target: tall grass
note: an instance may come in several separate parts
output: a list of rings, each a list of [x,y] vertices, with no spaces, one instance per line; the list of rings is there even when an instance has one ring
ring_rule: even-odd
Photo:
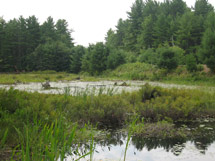
[[[123,160],[125,161],[126,160],[126,156],[129,145],[129,143],[131,139],[133,132],[134,134],[135,128],[137,126],[135,126],[138,119],[134,119],[130,125],[129,124],[129,128],[127,138],[126,145],[124,153],[124,159]]]
[[[40,124],[35,124],[34,126],[28,125],[24,125],[23,131],[17,128],[15,128],[17,133],[18,133],[19,142],[18,146],[14,150],[14,154],[12,158],[12,160],[17,158],[24,161],[35,160],[35,161],[44,160],[56,161],[58,160],[63,161],[67,156],[67,154],[75,154],[71,152],[77,151],[76,152],[78,153],[78,147],[72,145],[76,143],[77,139],[76,137],[76,133],[77,125],[74,125],[74,127],[68,131],[64,126],[61,121],[55,121],[55,122],[50,125],[51,126],[45,125],[42,129]],[[86,152],[86,153],[79,156],[78,160],[87,156],[88,155],[92,156],[94,148],[93,134],[91,136],[92,139],[89,152]],[[21,150],[16,150],[19,149]]]
[[[4,149],[6,142],[6,141],[8,134],[8,129],[6,129],[2,138],[0,141],[0,149]]]

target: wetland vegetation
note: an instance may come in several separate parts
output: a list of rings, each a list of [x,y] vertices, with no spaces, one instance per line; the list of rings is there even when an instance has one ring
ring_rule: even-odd
[[[48,17],[44,23],[40,24],[35,16],[25,18],[21,16],[17,19],[6,21],[0,16],[0,160],[21,160],[25,161],[36,160],[78,160],[84,159],[88,160],[101,159],[128,160],[142,159],[144,155],[152,160],[177,160],[184,149],[188,154],[181,160],[186,161],[192,158],[188,155],[192,154],[196,160],[214,160],[215,138],[215,65],[214,44],[215,32],[215,16],[214,7],[206,0],[197,0],[193,9],[189,8],[183,0],[167,0],[163,2],[135,0],[128,13],[128,18],[124,20],[120,19],[115,30],[111,29],[106,33],[105,42],[99,42],[86,47],[75,44],[66,20],[60,19],[55,23],[53,17]],[[167,158],[159,158],[145,155],[149,150],[154,150],[156,154]],[[202,155],[188,151],[195,146]],[[123,149],[122,157],[113,157],[117,153]],[[158,151],[162,148],[167,152],[171,151],[174,155]],[[107,156],[111,150],[113,158]],[[128,147],[134,147],[134,152]]]
[[[92,136],[94,140],[105,139],[99,133],[105,129],[114,128],[130,129],[132,125],[132,135],[141,136],[145,138],[162,138],[166,139],[173,138],[180,138],[185,139],[198,134],[196,131],[190,131],[185,127],[177,128],[177,122],[183,122],[198,121],[199,119],[206,120],[214,119],[215,113],[215,93],[204,92],[199,90],[183,89],[165,89],[158,87],[152,87],[147,84],[139,90],[131,92],[124,92],[114,95],[101,93],[96,95],[94,94],[80,93],[80,95],[72,96],[66,93],[62,94],[50,94],[30,93],[23,91],[15,90],[12,88],[8,90],[0,89],[0,95],[1,119],[0,123],[1,129],[1,156],[8,159],[6,155],[9,151],[8,155],[14,159],[22,158],[22,160],[35,160],[46,159],[54,160],[59,158],[63,158],[68,154],[74,155],[79,154],[77,149],[71,149],[73,144],[75,148],[81,142],[92,141]],[[90,149],[84,155],[90,154]],[[130,122],[136,120],[134,125]],[[91,144],[91,152],[93,148]]]

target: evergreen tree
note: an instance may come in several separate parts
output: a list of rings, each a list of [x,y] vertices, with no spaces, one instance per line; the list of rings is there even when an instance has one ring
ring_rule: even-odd
[[[123,49],[125,48],[125,44],[126,40],[125,39],[127,31],[128,33],[128,28],[129,24],[128,20],[123,21],[122,19],[119,19],[118,23],[116,27],[117,28],[116,31],[116,35],[115,39],[116,47],[119,48],[123,48]]]
[[[19,47],[17,45],[19,41],[18,35],[19,29],[19,24],[18,20],[14,19],[5,24],[4,31],[4,36],[2,44],[3,44],[2,49],[2,54],[3,60],[1,63],[1,67],[3,72],[12,72],[20,70],[17,67],[17,62],[18,62],[19,64],[20,60],[17,48]],[[19,60],[17,61],[15,60]]]
[[[30,70],[46,70],[65,71],[69,71],[70,69],[70,56],[71,52],[69,48],[63,43],[60,41],[49,41],[44,44],[40,44],[31,55],[29,58],[34,60],[30,66],[29,67]]]
[[[0,71],[3,71],[4,66],[3,65],[4,59],[3,48],[5,44],[4,45],[5,39],[4,41],[5,37],[5,30],[4,32],[6,23],[5,21],[1,16],[0,18]]]
[[[107,33],[107,36],[105,37],[106,45],[107,46],[110,48],[117,48],[116,43],[116,36],[115,32],[111,29],[109,29]]]
[[[188,9],[186,3],[182,0],[172,0],[170,3],[170,15],[171,15],[176,18],[178,16],[180,16],[184,14]]]
[[[72,42],[73,39],[71,37],[71,30],[68,29],[68,22],[67,24],[66,20],[62,19],[59,19],[56,24],[55,27],[56,25],[56,31],[58,39],[58,41],[61,41],[69,47],[75,46],[74,45]]]
[[[208,0],[196,0],[194,10],[195,10],[195,14],[199,16],[202,15],[200,16],[207,17],[207,14],[215,9],[213,7],[212,5],[208,3]]]
[[[70,71],[73,73],[79,73],[81,70],[82,63],[82,59],[86,52],[85,48],[84,47],[79,45],[80,46],[77,46],[72,49],[71,60]]]
[[[168,42],[168,44],[171,40],[171,38],[173,34],[171,31],[171,23],[172,19],[171,16],[167,16],[167,18],[164,14],[160,14],[158,17],[154,27],[155,31],[156,38],[154,42],[154,46],[157,47],[160,45],[165,44],[163,43]]]
[[[55,28],[55,24],[53,19],[52,17],[48,17],[46,21],[42,24],[41,29],[41,43],[45,43],[49,41],[56,41],[57,39],[57,33]]]
[[[41,34],[42,34],[40,30],[40,25],[37,18],[34,16],[30,16],[30,17],[26,19],[27,33],[27,37],[28,47],[27,52],[30,53],[34,51],[36,47],[40,44],[41,38]]]
[[[99,42],[95,44],[91,44],[88,48],[88,50],[83,59],[82,64],[82,69],[87,72],[91,74],[91,75],[95,75],[102,74],[100,73],[107,69],[107,60],[109,53],[109,49],[101,42]]]
[[[141,49],[147,48],[145,49],[152,48],[154,43],[155,37],[154,26],[154,22],[152,18],[152,16],[147,16],[149,17],[146,17],[142,25],[142,31],[138,38],[138,45],[140,49],[143,48]]]
[[[179,22],[179,29],[177,33],[177,44],[187,52],[185,53],[191,53],[196,52],[197,47],[200,45],[202,34],[203,31],[202,30],[203,23],[201,17],[197,17],[191,12],[186,12],[181,18]]]
[[[136,0],[134,4],[132,5],[131,10],[132,11],[128,12],[128,22],[129,20],[128,32],[126,33],[126,37],[124,41],[125,45],[127,50],[132,51],[136,51],[137,37],[140,34],[141,30],[141,25],[143,21],[143,14],[144,4],[142,0]]]
[[[206,20],[205,27],[206,27],[206,31],[204,33],[202,41],[202,47],[199,52],[200,52],[200,59],[202,59],[205,64],[210,68],[212,72],[215,72],[215,13],[213,12],[211,12],[208,16]]]

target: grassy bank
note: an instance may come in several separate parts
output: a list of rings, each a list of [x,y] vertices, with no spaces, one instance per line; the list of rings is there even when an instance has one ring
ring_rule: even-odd
[[[144,119],[144,123],[153,123],[161,121],[173,122],[180,121],[194,120],[198,118],[213,118],[215,115],[215,93],[209,93],[196,90],[188,90],[166,89],[145,85],[142,89],[136,92],[128,93],[124,92],[120,94],[114,95],[101,94],[99,95],[88,95],[84,93],[77,96],[70,96],[66,94],[61,95],[57,95],[33,93],[29,93],[12,89],[8,90],[0,90],[0,128],[1,154],[5,154],[5,151],[11,151],[10,155],[14,154],[14,158],[23,158],[44,159],[44,157],[55,159],[60,157],[64,158],[65,154],[71,149],[70,147],[81,140],[85,141],[91,139],[96,132],[91,126],[101,128],[102,127],[121,126],[125,125],[138,116],[137,125]]]
[[[47,71],[37,71],[39,72],[23,73],[16,74],[14,73],[1,73],[0,76],[0,84],[8,84],[21,83],[38,82],[53,81],[57,82],[58,81],[72,81],[76,80],[89,81],[93,81],[98,80],[98,78],[82,75],[81,76],[76,74],[67,73],[63,72]]]
[[[155,66],[150,64],[140,63],[128,63],[120,66],[114,70],[112,71],[105,71],[107,72],[103,74],[103,77],[110,77],[115,79],[134,80],[143,80],[156,81],[168,83],[172,83],[190,85],[211,86],[215,86],[215,75],[210,73],[205,73],[203,69],[203,65],[198,67],[198,71],[191,73],[187,71],[186,66],[180,66],[176,69],[172,71],[169,71],[164,69],[160,69]]]

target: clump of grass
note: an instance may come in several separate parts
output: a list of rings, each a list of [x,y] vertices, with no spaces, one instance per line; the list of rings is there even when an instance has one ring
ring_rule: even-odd
[[[147,138],[159,138],[163,139],[176,138],[186,138],[190,136],[191,134],[191,132],[185,128],[176,128],[174,124],[166,121],[160,121],[156,123],[146,123],[145,122],[144,127],[141,123],[137,124],[133,135],[140,136]]]

